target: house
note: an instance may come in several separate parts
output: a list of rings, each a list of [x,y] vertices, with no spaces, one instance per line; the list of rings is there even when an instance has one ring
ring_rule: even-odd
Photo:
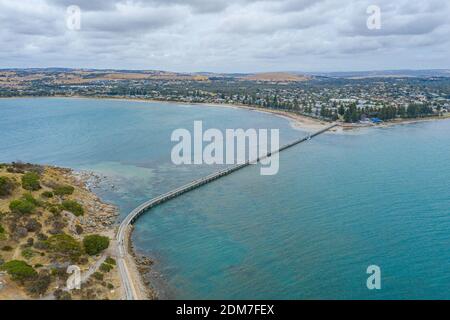
[[[369,119],[373,122],[371,123],[379,124],[377,123],[381,123],[384,122],[380,119],[376,117],[374,118]]]

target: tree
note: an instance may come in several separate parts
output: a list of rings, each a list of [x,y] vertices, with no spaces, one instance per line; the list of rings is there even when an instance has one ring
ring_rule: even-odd
[[[25,173],[22,177],[22,186],[25,190],[34,191],[38,190],[41,188],[39,180],[39,176],[37,173],[33,172],[27,172],[29,173]]]
[[[113,266],[107,263],[103,263],[99,268],[100,271],[104,273],[107,273],[114,268]]]
[[[350,123],[352,120],[352,114],[350,110],[351,109],[346,109],[344,115],[344,120],[345,122]]]
[[[417,105],[413,104],[409,104],[411,105],[408,105],[406,112],[407,116],[411,118],[416,117],[418,112],[417,111]]]
[[[95,234],[93,235],[89,235],[83,238],[83,245],[85,250],[87,254],[92,255],[96,255],[98,254],[109,247],[109,238],[107,237]]]

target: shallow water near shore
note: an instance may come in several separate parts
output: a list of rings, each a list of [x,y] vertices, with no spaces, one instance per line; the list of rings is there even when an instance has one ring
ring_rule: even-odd
[[[414,124],[382,129],[364,129],[363,133],[325,134],[281,154],[279,175],[273,176],[260,176],[258,166],[249,167],[155,208],[137,222],[133,238],[136,249],[156,259],[155,269],[162,276],[156,283],[168,298],[211,299],[217,298],[236,299],[252,298],[271,299],[376,299],[411,298],[450,299],[450,147],[450,120]],[[142,202],[216,170],[208,166],[174,166],[170,160],[170,133],[177,128],[192,128],[193,120],[203,120],[208,128],[280,128],[283,144],[305,134],[292,129],[288,121],[271,115],[238,109],[192,106],[188,108],[174,104],[82,99],[39,99],[0,99],[0,162],[22,161],[54,165],[95,172],[103,179],[94,189],[103,199],[119,206],[122,217]],[[366,286],[366,268],[374,264],[380,266],[382,274],[382,290],[369,291]]]
[[[194,120],[202,120],[204,129],[215,128],[222,130],[229,128],[280,129],[280,139],[282,144],[307,133],[293,129],[287,120],[269,115],[247,110],[168,103],[137,102],[122,100],[44,98],[24,98],[22,99],[0,99],[0,135],[2,139],[0,146],[0,162],[20,161],[54,165],[95,172],[102,179],[92,187],[105,201],[109,201],[119,206],[122,217],[144,201],[211,173],[224,166],[209,166],[205,165],[179,166],[173,164],[171,160],[171,150],[175,143],[170,140],[172,131],[179,128],[193,129]]]

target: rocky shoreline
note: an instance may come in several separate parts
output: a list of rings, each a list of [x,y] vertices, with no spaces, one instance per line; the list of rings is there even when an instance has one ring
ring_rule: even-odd
[[[128,250],[132,258],[139,273],[140,278],[140,282],[144,285],[144,292],[148,300],[159,300],[159,296],[157,292],[153,287],[151,282],[148,276],[152,271],[152,266],[154,265],[154,261],[147,257],[141,254],[137,254],[134,248],[132,241],[128,241],[129,246]],[[130,234],[131,237],[131,231]]]
[[[92,174],[88,173],[79,174],[71,169],[18,162],[9,164],[0,164],[0,177],[3,182],[3,192],[0,198],[0,265],[3,269],[0,276],[0,299],[86,299],[121,299],[120,276],[115,268],[117,255],[114,242],[118,215],[118,208],[110,204],[103,203],[100,198],[90,190],[88,181]],[[76,265],[80,269],[81,289],[75,290],[67,289],[67,274],[66,270],[69,265]],[[27,269],[27,277],[18,282],[15,274],[18,266]],[[86,245],[91,241],[97,241],[98,246],[92,249]]]
[[[134,276],[140,291],[145,298],[149,300],[158,300],[158,293],[152,288],[151,283],[147,276],[152,270],[153,261],[147,257],[136,253],[131,240],[132,229],[130,229],[128,237],[128,252],[133,264],[130,271],[135,273]],[[109,229],[113,225],[118,225],[118,220],[117,219],[119,215],[118,208],[110,204],[105,204],[95,195],[92,200],[84,204],[88,208],[95,210],[100,210],[104,213],[97,216],[90,216],[85,222],[87,228],[91,227],[95,228],[98,233],[102,227]],[[70,171],[70,175],[77,180],[77,183],[94,194],[94,189],[98,188],[107,176],[101,176],[91,171]]]
[[[112,228],[117,222],[117,217],[120,215],[117,207],[111,204],[104,203],[92,190],[93,187],[98,185],[101,179],[99,176],[92,172],[83,171],[81,172],[67,169],[66,177],[73,180],[73,183],[89,192],[90,196],[80,201],[88,213],[79,219],[84,229],[87,233],[102,232],[110,232]]]

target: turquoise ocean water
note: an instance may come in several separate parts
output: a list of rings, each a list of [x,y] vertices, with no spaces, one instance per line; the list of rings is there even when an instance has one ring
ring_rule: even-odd
[[[136,249],[156,259],[155,270],[159,275],[156,284],[166,297],[201,299],[221,298],[308,299],[370,299],[417,298],[450,299],[450,121],[438,121],[384,128],[379,128],[344,134],[326,134],[281,154],[279,175],[273,176],[260,176],[258,166],[252,166],[169,202],[153,210],[138,221],[133,237]],[[104,199],[118,205],[122,216],[141,202],[218,169],[207,166],[173,166],[170,160],[170,133],[177,128],[192,128],[194,120],[203,120],[206,127],[224,128],[280,128],[283,143],[306,134],[291,128],[287,120],[261,113],[226,108],[118,101],[75,99],[0,99],[0,162],[20,160],[96,171],[106,178],[95,191]],[[382,274],[382,290],[369,291],[366,286],[366,267],[374,264],[380,266]]]

